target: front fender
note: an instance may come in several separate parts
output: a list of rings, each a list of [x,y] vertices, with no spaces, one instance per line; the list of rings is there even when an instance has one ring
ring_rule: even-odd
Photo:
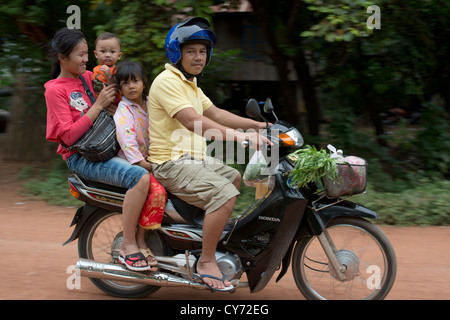
[[[306,207],[305,218],[307,221],[313,236],[314,235],[320,235],[331,220],[338,217],[357,217],[373,219],[378,219],[378,214],[374,211],[361,205],[348,201],[343,201],[333,205],[329,205],[335,200],[324,199],[314,205],[311,204]]]

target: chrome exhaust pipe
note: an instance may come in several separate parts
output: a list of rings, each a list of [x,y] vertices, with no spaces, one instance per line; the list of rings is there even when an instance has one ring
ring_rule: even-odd
[[[91,278],[104,279],[117,281],[121,281],[137,283],[153,286],[166,287],[188,287],[198,289],[210,289],[205,284],[186,279],[157,271],[137,272],[129,270],[124,265],[98,262],[93,260],[83,259],[79,259],[76,264],[76,268],[79,272],[80,276]]]

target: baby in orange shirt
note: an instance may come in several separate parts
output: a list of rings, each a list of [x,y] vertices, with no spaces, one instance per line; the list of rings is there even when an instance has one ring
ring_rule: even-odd
[[[114,75],[116,72],[116,63],[122,57],[121,46],[121,42],[117,35],[109,32],[103,32],[96,40],[94,53],[100,64],[94,68],[92,80],[93,80],[93,88],[96,95],[98,95],[105,85],[109,85],[115,83],[114,79]],[[121,101],[121,97],[120,92],[117,97],[116,105]]]

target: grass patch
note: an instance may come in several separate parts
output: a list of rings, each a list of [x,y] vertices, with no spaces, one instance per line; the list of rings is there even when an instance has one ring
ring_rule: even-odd
[[[403,190],[399,192],[376,192],[369,183],[366,193],[349,199],[377,212],[379,216],[377,223],[381,224],[411,226],[412,225],[450,225],[450,197],[448,191],[450,188],[450,181],[446,180],[438,180],[427,177],[418,177],[416,187]]]
[[[65,206],[81,206],[81,202],[73,198],[69,192],[69,186],[67,180],[67,178],[70,173],[65,163],[62,159],[58,158],[53,161],[50,166],[42,168],[32,167],[28,166],[23,168],[18,175],[18,179],[25,179],[29,180],[24,184],[26,194],[36,197],[47,202],[52,205]]]

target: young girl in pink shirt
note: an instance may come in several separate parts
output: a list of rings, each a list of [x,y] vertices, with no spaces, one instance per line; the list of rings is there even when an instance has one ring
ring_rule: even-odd
[[[131,164],[137,165],[147,170],[150,174],[150,186],[148,196],[139,220],[139,228],[137,232],[137,243],[140,250],[147,259],[148,263],[152,266],[157,264],[155,257],[145,242],[145,229],[156,229],[160,227],[164,212],[165,204],[167,200],[167,194],[164,188],[154,177],[151,173],[151,164],[147,161],[149,146],[149,128],[147,112],[147,81],[144,69],[140,63],[125,61],[118,65],[115,77],[117,85],[122,94],[122,99],[118,106],[114,117],[117,136],[121,149],[117,155],[127,160]]]

